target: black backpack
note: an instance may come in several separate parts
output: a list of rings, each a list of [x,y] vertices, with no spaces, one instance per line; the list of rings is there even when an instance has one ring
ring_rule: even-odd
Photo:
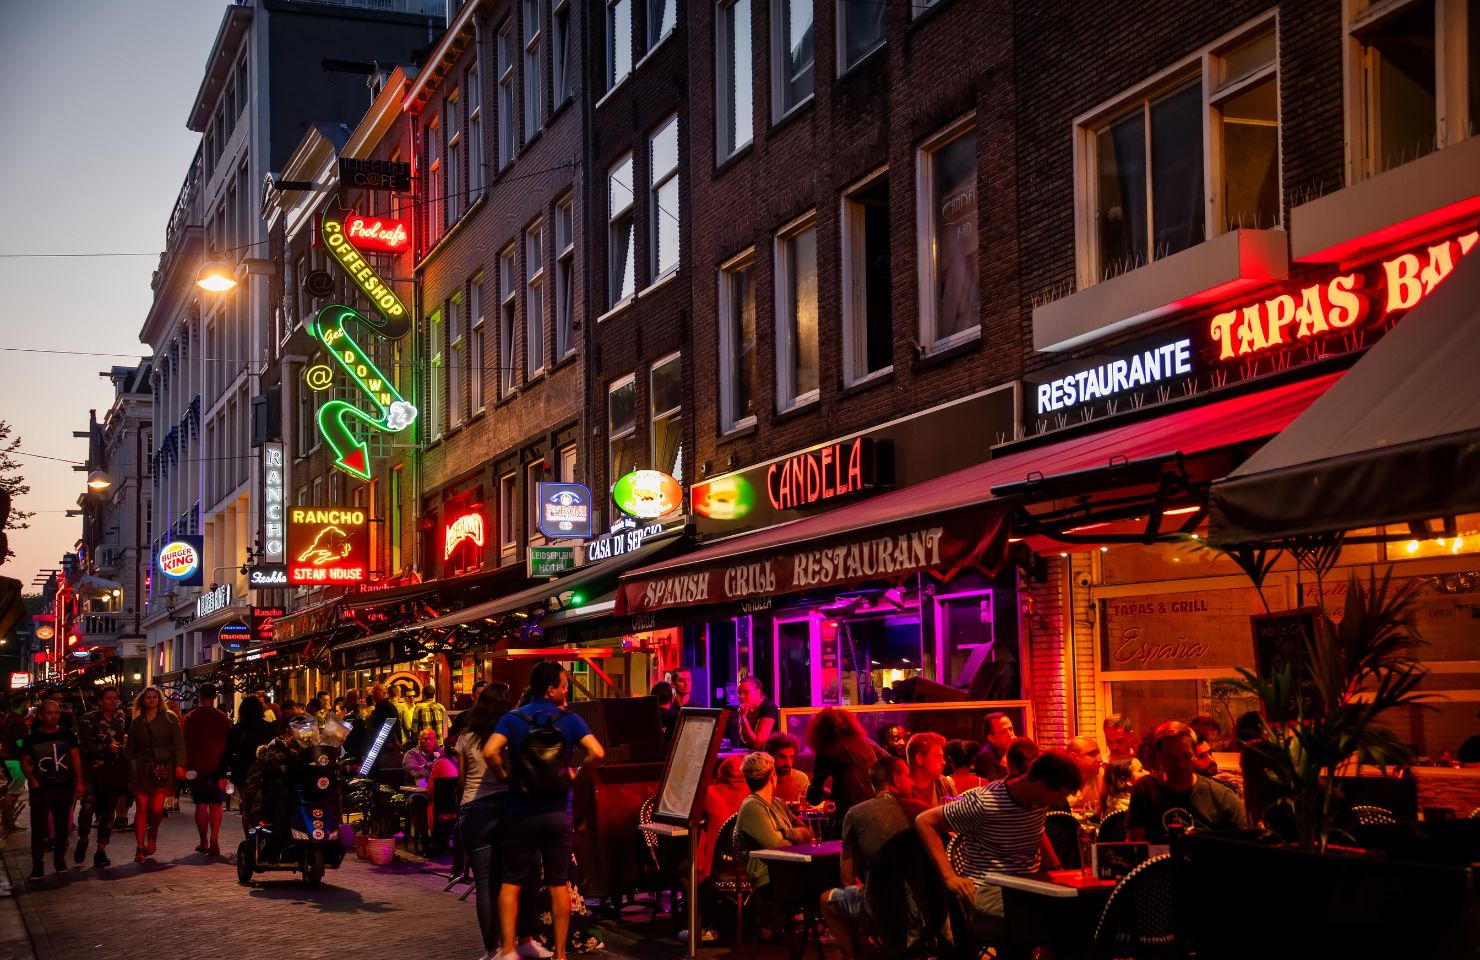
[[[514,780],[520,792],[530,796],[547,798],[563,796],[571,785],[570,768],[571,748],[564,736],[555,725],[558,715],[534,718],[516,709],[515,714],[531,727],[512,758]]]

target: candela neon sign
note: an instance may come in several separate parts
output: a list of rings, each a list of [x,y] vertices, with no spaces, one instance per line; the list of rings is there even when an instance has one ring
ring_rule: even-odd
[[[1365,288],[1368,277],[1356,272],[1345,274],[1255,303],[1217,314],[1210,323],[1209,334],[1219,348],[1219,360],[1229,360],[1310,341],[1360,325],[1372,314],[1380,298]],[[1456,261],[1474,248],[1480,239],[1480,231],[1472,231],[1457,238],[1430,246],[1422,252],[1409,252],[1381,262],[1380,277],[1386,292],[1378,316],[1409,310],[1420,302],[1452,271]]]
[[[317,415],[318,430],[335,453],[335,466],[364,481],[371,479],[367,444],[356,437],[349,424],[352,420],[382,433],[400,433],[416,421],[418,409],[403,397],[350,333],[346,325],[352,322],[370,328],[391,340],[398,339],[408,331],[409,317],[404,305],[351,244],[340,221],[325,215],[321,230],[327,249],[374,304],[382,317],[372,319],[345,305],[333,305],[323,308],[307,328],[359,389],[362,397],[370,403],[373,413],[345,400],[332,400],[320,406]]]
[[[456,518],[446,528],[444,542],[444,559],[450,558],[459,545],[465,541],[470,541],[480,549],[485,543],[485,526],[482,514],[478,512],[472,512]]]
[[[394,219],[350,214],[345,219],[344,226],[347,237],[355,249],[394,253],[401,252],[408,247],[409,233],[404,223]]]

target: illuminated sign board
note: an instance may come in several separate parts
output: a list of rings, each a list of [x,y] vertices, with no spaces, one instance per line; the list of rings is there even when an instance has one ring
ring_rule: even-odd
[[[670,529],[659,523],[655,523],[640,527],[633,525],[624,527],[592,540],[586,544],[585,560],[588,564],[631,553],[641,547],[645,541],[665,533]]]
[[[204,617],[230,606],[232,599],[231,586],[228,584],[219,586],[203,594],[197,598],[195,615],[197,619]]]
[[[253,643],[264,643],[271,642],[275,637],[275,621],[286,614],[285,608],[278,606],[271,607],[259,606],[252,606],[249,611],[249,622]]]
[[[539,482],[537,486],[538,514],[538,526],[541,533],[553,539],[576,538],[588,538],[592,535],[593,511],[592,497],[588,488],[581,484],[569,483]]]
[[[470,543],[481,549],[485,543],[485,522],[481,510],[475,509],[458,517],[447,524],[444,533],[444,559],[449,559],[462,543]]]
[[[42,641],[51,641],[55,636],[55,630],[51,625],[39,625],[35,630],[35,638]]]
[[[351,508],[322,508],[289,506],[288,511],[288,580],[291,585],[337,585],[366,582],[369,578],[369,531],[366,510]]]
[[[875,441],[867,437],[858,437],[851,440],[827,445],[793,455],[770,465],[766,473],[766,491],[772,507],[780,511],[816,505],[876,488],[879,483]]]
[[[199,586],[203,584],[202,558],[203,554],[203,538],[199,536],[185,536],[175,538],[167,542],[161,547],[157,557],[156,564],[159,573],[167,579],[183,586]]]
[[[676,511],[681,506],[683,493],[681,485],[671,476],[656,470],[639,470],[628,474],[619,479],[613,487],[612,498],[617,507],[629,515],[642,519],[655,519]]]
[[[694,512],[706,518],[723,521],[738,520],[747,516],[755,505],[755,488],[744,475],[735,474],[691,487],[691,501]]]
[[[386,217],[376,217],[348,214],[343,223],[345,233],[352,245],[358,250],[379,252],[398,253],[409,248],[409,232],[404,222]]]
[[[282,442],[263,443],[260,449],[261,485],[261,538],[259,559],[266,564],[283,564],[286,556],[284,513],[285,507],[285,448]]]
[[[256,564],[249,569],[248,580],[249,587],[255,589],[268,589],[279,588],[288,586],[287,567],[285,563],[276,564]]]
[[[1129,351],[1129,356],[1105,360],[1038,383],[1035,391],[1037,415],[1041,416],[1101,398],[1113,397],[1126,392],[1170,382],[1193,373],[1192,342],[1188,337]]]
[[[338,179],[344,187],[391,192],[410,192],[412,188],[411,165],[406,162],[347,158],[341,157],[338,161]]]
[[[15,690],[22,689],[29,685],[30,681],[30,674],[23,672],[10,672],[10,689]]]
[[[317,428],[335,454],[334,466],[364,481],[372,477],[367,444],[356,436],[352,423],[383,433],[400,433],[416,421],[418,409],[400,394],[394,380],[385,376],[353,334],[350,327],[363,328],[390,339],[398,339],[409,330],[411,317],[405,306],[352,243],[341,220],[326,214],[321,221],[321,235],[332,256],[375,306],[379,316],[371,318],[345,305],[332,305],[321,309],[307,328],[310,335],[318,339],[338,367],[352,380],[361,404],[339,399],[327,401],[318,408]],[[326,389],[332,380],[321,372],[309,382],[316,389]]]
[[[575,568],[575,546],[569,545],[530,545],[527,554],[528,563],[527,568],[529,577],[535,579],[550,579]]]
[[[223,649],[233,653],[238,652],[247,646],[252,642],[253,634],[251,627],[245,622],[238,620],[223,624],[218,631],[218,643]]]

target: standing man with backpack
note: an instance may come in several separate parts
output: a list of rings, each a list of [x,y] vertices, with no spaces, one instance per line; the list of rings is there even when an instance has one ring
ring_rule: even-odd
[[[586,764],[603,759],[605,750],[580,717],[565,710],[569,687],[568,673],[560,664],[544,660],[532,669],[529,682],[531,702],[502,716],[484,748],[484,757],[494,774],[508,772],[513,786],[509,824],[503,832],[503,880],[499,895],[501,951],[494,960],[512,960],[543,955],[531,951],[521,954],[516,947],[517,910],[521,887],[535,880],[542,866],[544,883],[551,896],[555,960],[565,960],[570,916],[568,877],[573,842],[572,785],[577,771],[572,768],[572,755],[577,745],[584,751]]]

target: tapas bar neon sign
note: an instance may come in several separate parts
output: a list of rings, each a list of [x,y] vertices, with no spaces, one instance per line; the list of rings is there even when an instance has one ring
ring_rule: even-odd
[[[344,225],[345,233],[351,244],[359,250],[393,253],[400,253],[409,247],[409,233],[404,222],[386,217],[373,217],[351,214],[345,217]]]
[[[450,558],[455,550],[464,542],[471,542],[480,549],[485,543],[485,522],[481,512],[474,511],[456,518],[447,525],[444,538],[444,560]]]
[[[877,485],[877,464],[874,441],[867,437],[858,437],[853,440],[830,444],[794,455],[771,465],[766,474],[767,496],[775,509],[784,510],[815,505],[871,489]]]
[[[1341,274],[1303,288],[1217,314],[1210,323],[1209,335],[1219,349],[1219,360],[1231,360],[1317,340],[1360,325],[1374,315],[1383,319],[1417,305],[1452,271],[1456,260],[1470,252],[1480,238],[1480,231],[1472,231],[1457,238],[1432,245],[1419,252],[1408,252],[1382,262],[1378,270]],[[1386,295],[1381,298],[1375,288],[1381,282]]]

